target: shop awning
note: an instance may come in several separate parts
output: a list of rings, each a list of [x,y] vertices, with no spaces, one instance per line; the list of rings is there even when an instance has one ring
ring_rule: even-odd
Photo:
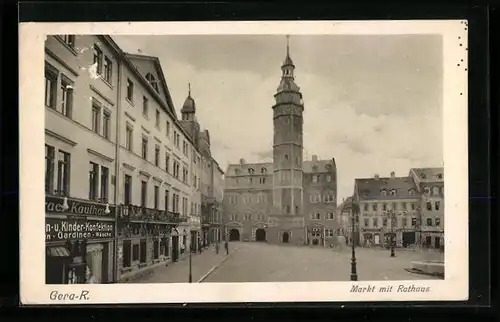
[[[50,247],[47,247],[47,253],[49,256],[56,257],[67,257],[71,256],[69,251],[66,247],[62,246],[54,246]]]

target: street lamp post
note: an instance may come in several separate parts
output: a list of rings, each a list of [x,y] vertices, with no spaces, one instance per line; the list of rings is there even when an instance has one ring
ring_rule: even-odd
[[[390,257],[395,257],[395,250],[394,246],[395,242],[395,232],[394,227],[396,224],[396,214],[392,209],[388,209],[390,210],[386,211],[386,216],[390,219],[391,223],[391,228],[390,247]]]
[[[350,277],[351,281],[356,281],[358,280],[357,271],[357,267],[355,251],[355,238],[354,234],[355,220],[355,211],[352,211],[352,222],[351,243],[352,248],[351,265],[351,275]]]

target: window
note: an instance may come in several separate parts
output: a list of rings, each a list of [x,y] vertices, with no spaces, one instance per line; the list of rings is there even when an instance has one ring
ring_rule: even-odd
[[[143,135],[142,142],[142,154],[141,154],[143,159],[147,160],[148,144],[148,138],[144,136]]]
[[[261,168],[261,172],[262,174],[266,174],[267,173],[267,169],[265,168]]]
[[[108,202],[108,195],[109,175],[109,169],[106,167],[101,167],[101,182],[100,180],[101,188],[100,195],[102,203],[103,202]]]
[[[54,108],[55,110],[56,105],[57,89],[56,85],[57,81],[57,73],[53,67],[47,64],[46,63],[45,76],[45,106],[47,107]]]
[[[156,110],[156,126],[159,130],[160,126],[160,111],[158,110]]]
[[[427,226],[432,226],[433,222],[432,224],[432,219],[431,218],[427,218],[426,221]]]
[[[132,151],[133,135],[133,130],[131,126],[129,125],[127,125],[126,128],[126,148],[128,151]]]
[[[428,211],[432,211],[432,206],[431,202],[427,202],[426,205]]]
[[[411,203],[411,210],[414,210],[412,211],[416,210],[416,206],[415,203]]]
[[[430,194],[430,188],[429,187],[425,187],[424,189],[424,193],[426,194]]]
[[[396,190],[391,190],[390,193],[391,196],[396,196]]]
[[[95,44],[94,43],[93,50],[93,64],[97,66],[96,71],[99,75],[100,74],[102,73],[103,61],[103,54],[99,47]]]
[[[387,209],[387,204],[384,203],[383,206],[383,211],[386,211]]]
[[[330,211],[327,215],[327,219],[329,220],[333,220],[334,218],[334,214],[331,212]]]
[[[407,210],[407,203],[406,202],[402,202],[402,208],[403,210]]]
[[[432,188],[433,192],[432,194],[435,196],[439,195],[439,187],[434,187]]]
[[[70,154],[63,151],[59,151],[58,162],[58,170],[57,187],[57,191],[59,195],[64,196],[69,196],[70,173]]]
[[[386,226],[387,228],[388,222],[387,218],[383,218],[383,225],[385,228]]]
[[[286,160],[288,160],[288,155],[286,153],[284,156],[285,161]]]
[[[438,217],[435,218],[435,223],[436,227],[439,227],[440,225],[440,218]]]
[[[441,180],[442,178],[443,180],[443,175],[440,173],[438,173],[437,176],[437,178]]]
[[[398,208],[398,204],[396,203],[392,203],[392,208],[393,210],[397,210]]]
[[[97,194],[98,185],[99,165],[95,163],[91,162],[90,161],[89,178],[89,200],[94,200],[95,202],[98,198],[98,192]]]
[[[168,153],[166,151],[165,158],[165,171],[168,173],[170,173],[170,157]]]
[[[106,137],[104,138],[109,139],[110,137],[110,123],[111,117],[110,112],[106,111],[104,111],[103,114],[103,137]]]
[[[60,39],[67,45],[72,48],[76,47],[75,46],[75,35],[59,35]]]
[[[369,207],[369,205],[368,204],[364,204],[364,211],[368,211]]]
[[[409,219],[410,218],[406,217],[404,219],[403,227],[408,227],[409,225]]]
[[[412,227],[416,227],[417,225],[417,218],[414,218],[413,216],[411,224]]]
[[[365,227],[369,227],[369,219],[368,218],[364,218],[364,225]]]
[[[150,73],[149,72],[146,76],[146,78],[150,84],[154,89],[157,92],[159,92],[158,84],[157,81],[154,76]]]
[[[312,177],[312,181],[313,183],[317,183],[318,181],[318,177],[320,176],[314,175]]]
[[[437,212],[440,208],[440,201],[435,201],[435,209]]]
[[[377,211],[378,207],[377,208],[377,204],[373,204],[372,207],[373,211]]]
[[[133,102],[134,96],[134,86],[133,82],[129,79],[127,79],[127,99],[131,102]]]
[[[149,109],[149,99],[147,97],[143,96],[143,110],[142,112],[145,117],[148,117]]]
[[[169,191],[167,190],[165,190],[165,210],[168,211],[169,209]]]
[[[170,137],[170,122],[168,121],[166,121],[166,135],[169,139]]]
[[[92,131],[93,131],[98,134],[99,134],[100,130],[99,131],[100,125],[100,112],[101,108],[94,102],[92,104]]]
[[[254,169],[250,168],[249,167],[248,171],[250,175],[253,175],[254,173]]]
[[[373,218],[373,227],[376,228],[378,227],[378,218]]]
[[[182,181],[185,183],[187,183],[188,172],[186,168],[184,167],[183,166],[183,170]]]
[[[387,191],[385,190],[381,190],[381,194],[382,196],[386,196],[387,195]]]
[[[159,209],[159,188],[160,187],[156,186],[154,188],[154,209]]]
[[[408,193],[410,196],[415,195],[415,190],[414,189],[410,189],[409,188]]]
[[[124,203],[125,205],[129,205],[131,202],[132,177],[129,175],[125,175],[124,184]]]
[[[331,182],[332,180],[332,176],[330,175],[326,175],[326,180],[327,182]]]
[[[51,146],[47,145],[45,145],[45,193],[48,194],[53,194],[54,172],[55,152],[55,148]]]
[[[320,213],[315,213],[314,215],[313,213],[312,219],[315,220],[320,220],[321,218],[321,217]]]
[[[161,146],[157,145],[155,147],[155,164],[158,168],[159,165],[160,151],[160,147]]]
[[[73,98],[73,83],[67,78],[63,75],[61,79],[61,108],[60,113],[69,118],[71,118],[72,114]]]
[[[145,181],[141,181],[141,207],[146,207],[147,205],[147,182]]]
[[[105,57],[104,60],[104,80],[110,84],[112,83],[112,61],[107,57]]]

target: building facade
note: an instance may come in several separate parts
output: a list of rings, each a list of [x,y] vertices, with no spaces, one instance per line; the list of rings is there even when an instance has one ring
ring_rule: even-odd
[[[45,45],[45,68],[46,234],[47,283],[79,283],[91,280],[100,283],[124,281],[150,268],[186,255],[192,241],[201,236],[201,156],[196,139],[177,116],[159,61],[156,57],[124,53],[108,35],[49,35]]]
[[[420,224],[420,228],[418,232],[419,239],[423,247],[439,249],[444,248],[444,209],[445,205],[444,198],[444,168],[438,167],[436,168],[414,168],[410,170],[410,175],[415,182],[420,196],[420,207],[421,211]]]
[[[360,218],[359,229],[360,244],[364,246],[389,246],[392,242],[398,247],[406,247],[414,245],[440,249],[443,244],[444,232],[443,221],[444,211],[443,168],[426,168],[424,169],[411,169],[409,175],[404,177],[396,177],[393,171],[389,177],[380,177],[376,174],[373,178],[355,179],[355,198],[359,205]]]
[[[230,164],[225,176],[224,209],[225,232],[230,240],[257,241],[267,241],[273,243],[290,243],[300,245],[306,244],[324,246],[332,243],[337,227],[335,219],[337,187],[336,166],[334,159],[328,160],[319,160],[314,155],[312,160],[303,161],[303,122],[304,104],[300,90],[295,81],[295,65],[291,59],[288,46],[285,60],[281,67],[282,74],[275,98],[273,109],[273,127],[274,131],[272,163],[247,163],[241,159],[239,164]]]

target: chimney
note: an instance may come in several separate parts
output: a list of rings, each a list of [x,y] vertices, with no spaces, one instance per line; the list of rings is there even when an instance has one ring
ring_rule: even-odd
[[[240,165],[244,165],[245,163],[245,161],[242,157],[240,160]]]
[[[374,178],[378,180],[379,179],[379,175],[377,172],[374,176]]]
[[[312,161],[314,162],[318,161],[318,159],[317,155],[313,155],[312,157]]]
[[[391,171],[390,175],[392,179],[395,178],[395,172],[393,171]]]

